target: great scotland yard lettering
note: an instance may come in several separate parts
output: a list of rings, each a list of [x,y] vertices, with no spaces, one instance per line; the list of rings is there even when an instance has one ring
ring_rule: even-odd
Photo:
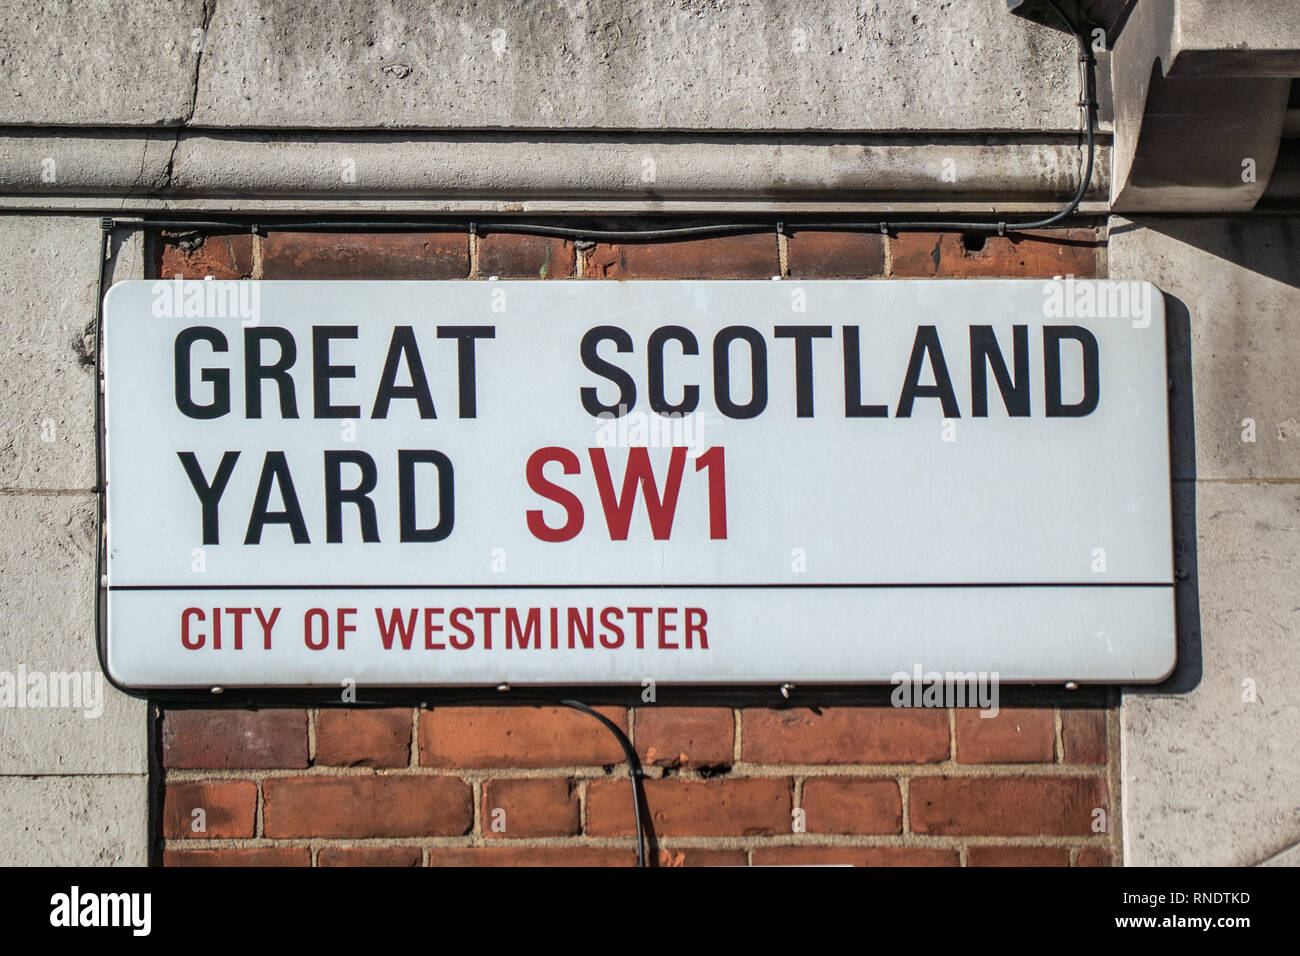
[[[134,686],[561,683],[886,682],[899,670],[999,671],[1003,680],[1157,680],[1172,666],[1173,634],[1163,315],[1149,285],[1003,281],[490,283],[410,282],[119,283],[105,301],[109,671]]]
[[[1095,336],[1078,325],[1041,326],[1044,375],[1041,407],[1046,417],[1079,417],[1095,411],[1100,396],[1099,349]],[[454,525],[454,465],[437,449],[405,449],[398,451],[400,541],[433,543],[447,538]],[[755,419],[769,406],[768,339],[755,327],[730,325],[717,333],[712,342],[712,390],[717,412],[731,419]],[[213,361],[231,350],[226,334],[212,326],[191,326],[176,334],[174,348],[175,401],[180,413],[195,420],[216,420],[232,413],[231,368]],[[619,497],[603,448],[587,449],[611,539],[625,541],[637,486],[643,490],[655,539],[668,538],[685,462],[685,448],[673,451],[661,496],[647,454],[632,454]],[[1033,408],[1028,361],[1028,325],[1013,325],[1010,365],[991,325],[973,325],[968,329],[972,416],[988,417],[990,372],[1008,416],[1029,417]],[[281,419],[300,418],[297,381],[299,345],[289,328],[261,327],[242,329],[245,418],[263,418],[265,386],[271,387]],[[323,451],[325,541],[343,542],[343,505],[357,508],[362,543],[381,541],[372,495],[380,468],[370,455],[356,450]],[[394,326],[369,418],[386,419],[394,402],[413,401],[421,419],[438,418],[414,327]],[[258,545],[267,524],[286,524],[296,545],[312,540],[284,450],[266,451],[243,544]],[[936,326],[918,327],[893,416],[910,418],[918,399],[935,399],[948,419],[962,416]],[[631,335],[619,326],[603,325],[590,329],[580,340],[583,367],[618,387],[614,403],[601,402],[597,385],[579,389],[582,407],[593,417],[622,416],[637,407],[638,385],[632,370],[599,354],[600,343],[611,342],[619,354],[636,352]],[[358,339],[358,326],[311,327],[311,416],[318,419],[358,419],[362,406],[336,404],[330,394],[334,380],[356,378],[355,365],[334,364],[333,343]],[[657,415],[690,415],[699,409],[701,385],[683,384],[676,403],[666,398],[667,342],[677,342],[683,357],[700,355],[699,339],[689,329],[674,324],[651,331],[646,346],[648,402]],[[543,476],[544,465],[554,462],[569,476],[582,470],[579,456],[566,447],[539,448],[528,460],[527,481],[532,490],[566,508],[566,523],[557,530],[546,525],[539,511],[528,511],[529,530],[542,541],[569,541],[583,525],[581,502]],[[193,451],[176,452],[199,501],[203,544],[220,544],[218,509],[241,452],[226,450],[212,476],[205,475]],[[831,326],[776,325],[771,337],[795,342],[791,387],[797,418],[814,418],[815,341],[835,336]],[[494,326],[438,326],[434,335],[457,343],[459,418],[475,418],[478,405],[475,341],[497,337]],[[861,339],[859,326],[841,327],[845,418],[888,417],[887,405],[862,403]],[[698,459],[696,470],[709,470],[712,538],[725,537],[724,449],[716,447]],[[417,465],[433,465],[439,522],[422,529],[416,523]],[[1062,397],[1062,341],[1078,343],[1084,394],[1074,403]],[[749,397],[741,404],[732,397],[731,350],[736,342],[748,350]],[[358,484],[344,489],[342,474],[345,465],[359,469]],[[262,350],[267,341],[278,345],[278,356],[268,364]],[[271,511],[271,492],[278,491],[284,509]],[[196,342],[207,344],[210,354],[196,360]],[[196,379],[209,387],[202,401],[195,394]],[[934,384],[921,384],[928,371]],[[404,372],[409,384],[397,384]]]

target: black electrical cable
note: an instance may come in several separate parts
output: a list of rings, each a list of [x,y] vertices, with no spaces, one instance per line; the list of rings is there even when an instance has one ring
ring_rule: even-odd
[[[105,534],[106,485],[103,448],[103,380],[101,372],[103,302],[105,295],[105,272],[110,254],[114,224],[112,218],[102,218],[101,223],[101,242],[99,246],[97,309],[94,326],[94,352],[95,458],[96,475],[95,480],[96,508],[95,576],[96,652],[101,671],[112,686],[125,693],[131,693],[115,681],[106,665],[106,632],[102,624],[102,605],[106,598],[106,581],[103,564],[106,547]]]
[[[615,736],[624,752],[628,764],[633,786],[635,832],[637,836],[637,866],[643,867],[647,866],[645,850],[646,838],[642,816],[643,790],[642,781],[643,773],[638,756],[629,738],[613,721],[584,703],[573,699],[561,699],[559,703],[588,715],[598,720]]]
[[[114,220],[114,225],[126,228],[143,228],[176,232],[240,232],[269,230],[288,231],[354,231],[358,232],[435,231],[465,231],[467,223],[425,220],[314,220],[310,221],[282,220],[253,222],[226,220],[149,220]],[[522,234],[562,238],[580,241],[585,239],[628,240],[658,240],[768,232],[774,227],[770,221],[722,223],[651,229],[623,230],[589,228],[533,223],[490,222],[475,220],[468,225],[479,232]]]

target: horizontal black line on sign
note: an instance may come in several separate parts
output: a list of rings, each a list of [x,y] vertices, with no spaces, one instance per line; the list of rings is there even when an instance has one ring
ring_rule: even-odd
[[[973,582],[951,583],[744,583],[737,584],[715,583],[614,584],[294,584],[279,585],[263,584],[187,585],[109,585],[109,591],[196,591],[219,590],[552,590],[613,589],[818,589],[1011,588],[1095,588],[1118,587],[1153,588],[1174,586],[1172,582],[1095,582]]]

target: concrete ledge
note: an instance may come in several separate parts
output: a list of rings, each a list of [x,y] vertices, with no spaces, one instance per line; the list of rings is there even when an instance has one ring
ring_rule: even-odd
[[[1136,7],[1111,60],[1116,129],[1112,205],[1117,212],[1250,211],[1267,189],[1275,162],[1293,76],[1300,74],[1300,28],[1296,27],[1294,4],[1284,0],[1228,5],[1208,0],[1151,0]]]
[[[1054,137],[992,136],[707,135],[614,134],[560,135],[465,134],[410,137],[391,134],[251,134],[188,132],[66,131],[49,136],[11,127],[0,131],[0,194],[38,203],[74,197],[113,197],[114,205],[149,199],[338,200],[349,202],[426,200],[469,203],[497,209],[524,201],[605,202],[775,201],[917,203],[1002,205],[1012,203],[1065,204],[1077,188],[1085,157],[1076,135]],[[1108,150],[1104,141],[1098,150],[1089,198],[1102,199],[1108,193]]]

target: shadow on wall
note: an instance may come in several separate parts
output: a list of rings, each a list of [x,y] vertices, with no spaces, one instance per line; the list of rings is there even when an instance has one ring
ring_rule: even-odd
[[[1111,236],[1139,229],[1156,232],[1239,267],[1294,288],[1300,288],[1300,263],[1296,257],[1296,250],[1300,248],[1300,217],[1269,217],[1270,229],[1260,229],[1261,216],[1224,218],[1220,221],[1224,228],[1207,228],[1204,218],[1181,219],[1164,217],[1143,218],[1139,225],[1125,224],[1111,228]]]
[[[1196,452],[1193,397],[1190,315],[1186,302],[1166,293],[1168,364],[1170,383],[1170,431],[1178,659],[1174,673],[1161,684],[1126,687],[1126,694],[1169,694],[1190,692],[1201,682],[1202,666],[1196,524]],[[1271,221],[1268,229],[1261,229],[1259,217],[1224,218],[1216,223],[1223,228],[1206,228],[1204,219],[1145,218],[1138,224],[1124,224],[1111,228],[1111,236],[1136,229],[1150,230],[1257,275],[1293,288],[1300,288],[1300,262],[1296,262],[1294,250],[1300,247],[1300,218],[1279,218]]]
[[[1167,361],[1169,380],[1169,428],[1171,463],[1172,507],[1175,588],[1176,664],[1171,676],[1159,684],[1128,687],[1124,693],[1149,694],[1177,694],[1191,692],[1203,678],[1197,542],[1196,501],[1196,462],[1190,316],[1187,306],[1181,299],[1165,294]]]

